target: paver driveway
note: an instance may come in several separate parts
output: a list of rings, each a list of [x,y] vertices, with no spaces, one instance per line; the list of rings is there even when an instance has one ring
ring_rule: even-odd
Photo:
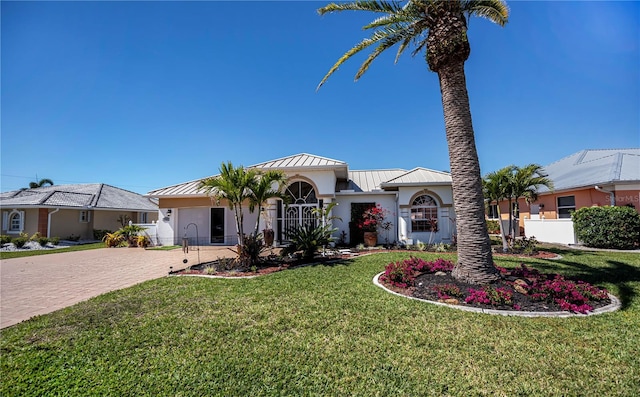
[[[187,266],[182,263],[185,256],[181,249],[168,251],[146,250],[139,248],[104,248],[101,249],[51,254],[4,260],[0,261],[0,328],[11,326],[34,316],[49,313],[110,291],[128,287],[144,281],[166,276],[171,265],[175,270]],[[187,255],[190,264],[198,264],[198,252],[202,263],[222,257],[235,255],[226,247],[201,247],[199,252],[192,248]]]

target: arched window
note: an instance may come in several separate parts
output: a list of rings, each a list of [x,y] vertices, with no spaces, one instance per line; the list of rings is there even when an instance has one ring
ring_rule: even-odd
[[[438,231],[438,209],[436,201],[430,195],[421,195],[413,201],[411,209],[411,226],[413,232],[434,232]]]
[[[286,190],[285,194],[289,196],[289,204],[316,204],[318,201],[315,192],[312,185],[306,182],[302,181],[297,181],[288,186]]]
[[[3,228],[7,228],[6,229],[8,233],[19,233],[23,231],[24,227],[23,228],[24,222],[24,211],[13,210],[13,211],[9,213],[5,212],[3,215]]]

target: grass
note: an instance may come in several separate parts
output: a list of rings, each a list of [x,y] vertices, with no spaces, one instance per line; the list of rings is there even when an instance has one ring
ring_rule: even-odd
[[[149,250],[155,250],[164,251],[177,249],[182,247],[178,245],[168,245],[166,246],[162,246],[150,247],[146,249]]]
[[[0,347],[1,395],[107,395],[244,396],[319,395],[404,396],[431,395],[553,396],[557,395],[632,396],[640,389],[640,337],[640,255],[629,253],[587,252],[553,249],[564,257],[560,260],[526,260],[528,264],[547,272],[557,272],[603,286],[622,300],[622,310],[598,316],[563,318],[529,318],[496,316],[464,312],[391,295],[372,284],[372,279],[388,262],[406,258],[407,254],[393,253],[366,256],[332,266],[307,266],[254,279],[232,280],[185,277],[167,277],[109,293],[62,310],[36,318],[1,331]],[[498,265],[510,267],[520,264],[517,258],[497,258]],[[454,255],[417,254],[428,259]]]
[[[101,242],[96,243],[84,244],[79,245],[71,246],[63,248],[51,249],[30,250],[18,251],[12,251],[0,252],[0,259],[6,259],[19,258],[40,255],[45,255],[58,253],[88,250],[101,248],[105,248],[105,244]]]

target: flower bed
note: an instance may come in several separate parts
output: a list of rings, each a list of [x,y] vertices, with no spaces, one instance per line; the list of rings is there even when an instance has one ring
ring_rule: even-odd
[[[412,257],[408,259],[388,264],[379,280],[385,287],[408,296],[457,305],[462,305],[487,309],[539,312],[551,312],[566,311],[585,314],[597,308],[603,307],[611,303],[607,291],[582,281],[567,279],[560,275],[551,275],[542,273],[523,264],[512,270],[498,267],[503,278],[498,282],[483,286],[470,284],[458,281],[450,275],[454,265],[451,261],[440,259],[433,261],[426,261],[419,258]]]

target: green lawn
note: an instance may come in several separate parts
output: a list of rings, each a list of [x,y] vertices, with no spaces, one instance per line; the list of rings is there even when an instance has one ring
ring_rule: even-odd
[[[2,376],[0,395],[55,395],[288,396],[311,395],[334,396],[516,395],[533,396],[636,396],[640,386],[640,254],[555,250],[565,257],[561,260],[527,260],[541,270],[581,277],[587,281],[605,287],[622,300],[623,310],[598,316],[563,318],[529,318],[494,316],[460,311],[394,296],[373,285],[372,278],[389,262],[407,257],[399,253],[365,256],[334,266],[309,266],[253,279],[231,280],[184,277],[167,277],[104,295],[91,300],[1,331],[0,358]],[[498,258],[497,264],[513,268],[519,260]],[[437,258],[436,254],[422,254],[426,258]]]
[[[51,249],[30,250],[7,252],[0,252],[0,259],[4,259],[19,258],[40,255],[45,255],[66,252],[79,251],[95,249],[101,248],[105,248],[105,244],[101,242],[96,243],[84,244],[79,245],[71,246],[63,248]]]

